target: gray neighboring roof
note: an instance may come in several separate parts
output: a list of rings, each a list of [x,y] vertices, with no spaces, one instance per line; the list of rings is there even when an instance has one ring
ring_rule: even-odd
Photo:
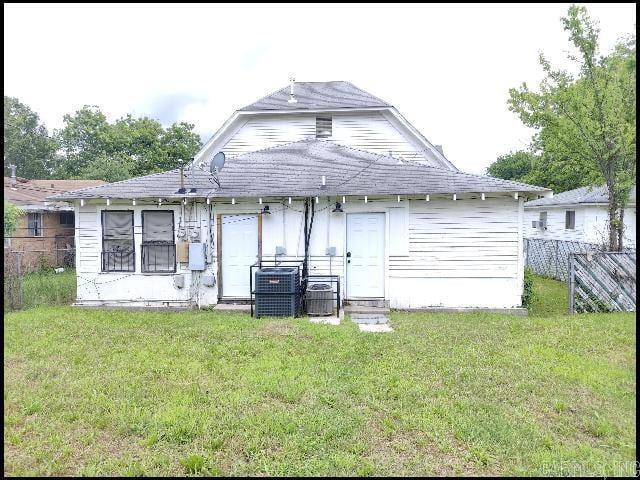
[[[290,95],[290,86],[282,88],[273,93],[258,100],[250,105],[243,107],[239,111],[275,110],[326,109],[384,107],[391,107],[391,105],[346,81],[333,81],[329,82],[294,82],[294,96],[297,101],[296,103],[289,103]]]
[[[595,187],[582,187],[572,190],[556,194],[552,197],[534,200],[525,203],[525,207],[551,206],[585,204],[607,204],[609,199],[608,192],[606,185]],[[635,204],[635,185],[630,196],[630,202]]]
[[[179,173],[177,169],[165,172],[65,193],[54,198],[59,199],[100,198],[140,198],[227,197],[319,196],[338,195],[393,195],[480,192],[532,192],[549,191],[544,188],[480,175],[468,174],[441,168],[403,162],[393,157],[380,155],[322,140],[308,139],[237,156],[228,160],[219,175],[221,187],[217,188],[208,172],[194,167],[186,171],[185,189],[197,188],[196,192],[189,194],[176,193],[179,187]],[[321,188],[321,175],[326,176],[326,189]]]

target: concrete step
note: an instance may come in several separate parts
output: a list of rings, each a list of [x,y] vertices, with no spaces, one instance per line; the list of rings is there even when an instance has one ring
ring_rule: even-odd
[[[389,301],[383,299],[376,298],[372,299],[368,299],[346,300],[344,301],[345,306],[374,307],[385,308],[389,308]]]
[[[388,307],[370,306],[352,305],[348,305],[344,307],[345,313],[350,314],[375,314],[386,315],[390,313],[390,309]]]

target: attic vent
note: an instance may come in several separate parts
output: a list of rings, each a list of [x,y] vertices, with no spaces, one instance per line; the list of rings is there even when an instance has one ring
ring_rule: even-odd
[[[332,136],[332,117],[316,117],[316,138],[327,138]]]

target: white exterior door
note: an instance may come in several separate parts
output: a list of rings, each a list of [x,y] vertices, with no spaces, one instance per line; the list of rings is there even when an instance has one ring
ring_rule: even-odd
[[[222,236],[221,240],[222,254],[221,270],[222,278],[222,297],[250,297],[250,267],[258,260],[258,220],[256,215],[221,215],[221,226]]]
[[[347,289],[346,293],[349,298],[384,298],[385,254],[384,240],[385,236],[385,213],[353,213],[347,215]]]

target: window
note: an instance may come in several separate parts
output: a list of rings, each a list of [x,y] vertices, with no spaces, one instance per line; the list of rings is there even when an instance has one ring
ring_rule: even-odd
[[[152,210],[150,211],[142,211],[142,272],[151,273],[171,273],[176,271],[176,251],[174,231],[174,216],[173,211],[167,210]]]
[[[546,229],[547,225],[547,212],[540,212],[539,217],[540,227]]]
[[[42,212],[33,212],[28,214],[28,235],[34,237],[39,237],[43,236],[43,216]]]
[[[75,223],[74,212],[70,211],[63,211],[65,212],[60,212],[59,215],[60,225],[64,225],[70,227],[74,227]]]
[[[316,138],[327,138],[332,136],[332,117],[316,117]]]
[[[575,229],[575,211],[566,211],[565,220],[565,229]]]
[[[109,272],[131,272],[135,271],[135,253],[133,229],[133,211],[104,210],[102,213],[102,271]]]

